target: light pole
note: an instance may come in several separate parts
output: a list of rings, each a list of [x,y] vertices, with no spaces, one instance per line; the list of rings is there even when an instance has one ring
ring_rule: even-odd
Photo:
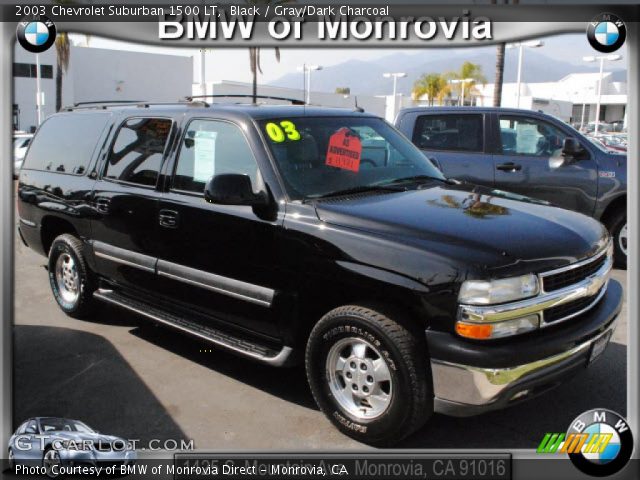
[[[464,106],[465,84],[468,82],[472,82],[475,80],[472,78],[467,78],[463,79],[452,79],[450,82],[453,84],[461,84],[461,95],[458,101],[459,106]]]
[[[583,57],[583,61],[591,63],[599,60],[600,64],[598,86],[597,102],[596,107],[596,113],[594,135],[598,136],[599,132],[600,112],[601,107],[602,85],[604,70],[604,61],[617,61],[622,59],[622,55],[605,55],[601,56],[587,56]]]
[[[200,65],[201,69],[200,74],[201,92],[202,96],[207,94],[206,89],[206,49],[201,47],[200,52]]]
[[[297,67],[298,72],[302,70],[305,81],[306,98],[305,101],[306,104],[310,104],[311,86],[311,72],[324,69],[321,65],[310,65],[304,64],[301,66]]]
[[[510,49],[513,48],[519,48],[518,58],[517,77],[517,108],[521,107],[520,106],[521,88],[522,70],[524,51],[524,47],[533,48],[538,48],[544,46],[544,42],[537,40],[533,41],[508,44],[506,48]]]
[[[40,126],[42,119],[42,97],[41,84],[40,65],[39,54],[36,54],[36,98],[37,120],[37,125]]]
[[[397,78],[403,78],[407,76],[407,74],[403,72],[388,72],[383,74],[383,78],[393,78],[393,113],[392,117],[395,117],[396,110],[397,90]]]

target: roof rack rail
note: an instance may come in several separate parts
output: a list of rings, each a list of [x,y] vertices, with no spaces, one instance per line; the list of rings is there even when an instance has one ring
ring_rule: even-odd
[[[124,100],[122,101],[91,101],[74,103],[72,106],[63,107],[62,110],[66,111],[70,111],[82,109],[105,109],[115,107],[130,107],[147,108],[152,105],[162,106],[165,105],[195,105],[196,103],[205,107],[210,106],[205,101],[195,101],[189,102],[185,100],[181,100],[174,102],[153,102],[129,100]]]
[[[191,102],[195,99],[202,98],[245,98],[268,99],[272,100],[285,101],[289,102],[294,105],[305,105],[305,102],[302,100],[291,98],[275,96],[265,95],[240,94],[219,94],[217,95],[196,95],[188,96],[184,97],[185,101]]]
[[[136,104],[147,103],[142,100],[97,100],[95,101],[91,101],[77,102],[73,104],[73,107],[76,107],[88,105],[111,104]]]

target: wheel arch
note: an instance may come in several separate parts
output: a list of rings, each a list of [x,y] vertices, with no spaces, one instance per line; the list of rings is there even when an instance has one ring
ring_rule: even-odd
[[[289,340],[299,348],[303,348],[312,329],[324,315],[338,307],[349,305],[356,305],[372,309],[393,317],[407,328],[421,333],[430,321],[425,306],[430,288],[412,279],[380,269],[341,261],[341,274],[334,276],[332,282],[318,279],[305,282],[298,293],[297,306],[293,321],[292,336]],[[317,289],[318,283],[323,285],[322,291]]]
[[[614,214],[621,209],[626,209],[627,203],[627,193],[618,196],[611,201],[609,203],[605,208],[599,220],[609,228],[609,223]]]
[[[43,250],[46,256],[48,255],[51,245],[57,236],[67,233],[79,237],[77,230],[69,220],[53,215],[47,215],[41,219],[41,238]]]

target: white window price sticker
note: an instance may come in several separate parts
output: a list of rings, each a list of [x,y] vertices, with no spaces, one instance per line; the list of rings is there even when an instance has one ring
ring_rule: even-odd
[[[217,132],[201,131],[195,132],[194,145],[194,167],[193,180],[199,182],[206,182],[215,174],[215,151]]]
[[[536,154],[538,145],[538,141],[541,136],[537,130],[537,126],[529,124],[517,124],[516,130],[517,152],[523,154]]]

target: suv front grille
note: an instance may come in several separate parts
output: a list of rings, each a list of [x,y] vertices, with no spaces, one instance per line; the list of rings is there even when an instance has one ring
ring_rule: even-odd
[[[607,255],[599,255],[592,261],[578,267],[572,268],[553,274],[547,276],[543,276],[543,288],[545,292],[552,292],[578,283],[597,272],[607,260]]]
[[[607,287],[603,287],[595,296],[586,297],[554,307],[548,309],[543,312],[544,318],[544,324],[549,324],[561,320],[567,320],[594,306],[600,300],[601,296],[604,292],[602,291]]]

